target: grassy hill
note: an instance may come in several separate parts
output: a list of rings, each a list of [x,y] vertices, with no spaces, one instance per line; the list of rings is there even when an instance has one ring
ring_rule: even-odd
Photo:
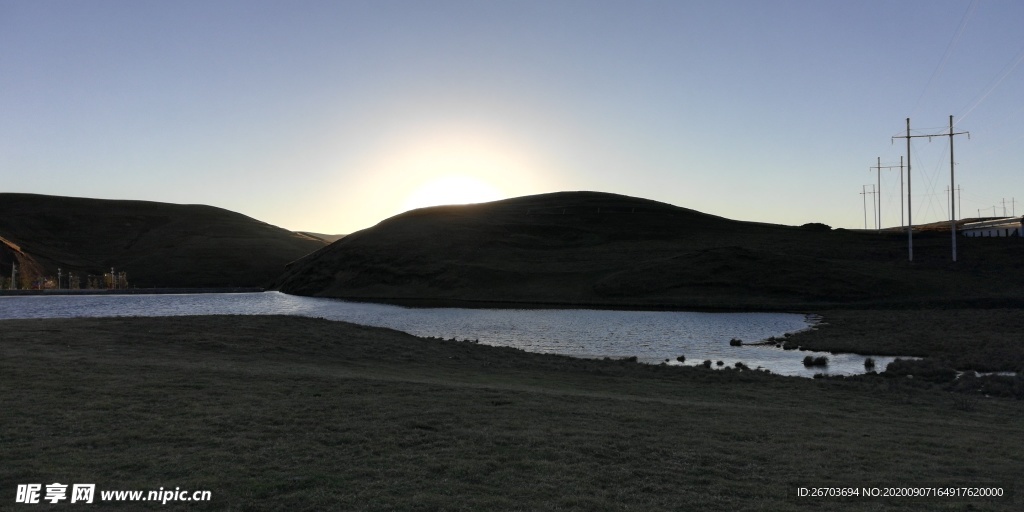
[[[321,240],[328,244],[332,243],[342,238],[344,238],[345,234],[327,234],[311,232],[301,231],[296,232],[296,233],[307,236],[313,238]]]
[[[959,263],[950,263],[949,235],[923,233],[915,238],[915,262],[907,262],[906,235],[832,230],[820,224],[798,227],[735,221],[655,201],[597,192],[560,192],[471,205],[426,208],[407,212],[351,235],[292,264],[275,285],[285,292],[305,295],[432,304],[468,304],[493,302],[688,308],[784,308],[862,305],[1019,304],[1024,286],[1024,245],[1020,239],[959,239]]]
[[[65,273],[101,275],[112,267],[118,272],[126,272],[130,284],[139,287],[194,287],[263,286],[280,274],[286,264],[324,246],[324,241],[288,231],[231,211],[204,205],[182,205],[143,201],[111,200],[6,193],[0,195],[0,275],[10,278],[11,261],[16,261],[25,273],[56,276],[58,266]]]

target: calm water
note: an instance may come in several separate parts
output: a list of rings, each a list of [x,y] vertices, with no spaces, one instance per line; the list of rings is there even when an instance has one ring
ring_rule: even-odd
[[[637,357],[641,362],[678,364],[675,357],[685,355],[687,364],[697,364],[707,359],[730,366],[739,360],[752,368],[762,367],[779,374],[809,377],[816,373],[847,374],[863,373],[864,355],[789,351],[767,346],[729,346],[729,339],[736,338],[751,342],[809,328],[805,315],[772,313],[716,313],[583,310],[549,310],[414,308],[294,296],[276,292],[235,294],[40,296],[0,297],[0,319],[27,318],[208,315],[215,314],[261,315],[278,314],[323,318],[396,329],[420,336],[479,340],[482,344],[518,347],[531,352],[554,353],[583,357]],[[801,360],[809,355],[826,355],[830,359],[828,368],[805,369]],[[895,358],[874,356],[879,372]]]

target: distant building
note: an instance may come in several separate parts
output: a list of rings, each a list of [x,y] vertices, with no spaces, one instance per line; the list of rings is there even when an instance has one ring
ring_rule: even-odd
[[[961,227],[961,231],[965,237],[1020,237],[1024,232],[1024,217],[1010,217],[979,222],[967,223]]]

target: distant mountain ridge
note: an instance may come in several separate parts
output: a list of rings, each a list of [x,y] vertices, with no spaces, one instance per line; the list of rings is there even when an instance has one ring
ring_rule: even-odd
[[[325,246],[326,242],[297,234],[229,210],[203,205],[184,205],[146,201],[97,199],[0,192],[0,276],[10,277],[12,262],[17,262],[23,272],[56,276],[58,267],[62,273],[99,274],[110,271],[125,272],[129,283],[137,287],[191,287],[262,286],[274,279],[288,263]]]
[[[434,207],[410,211],[348,236],[290,265],[274,286],[287,293],[352,299],[443,305],[501,302],[546,304],[731,309],[782,309],[831,305],[907,303],[975,298],[1020,299],[1022,249],[1018,243],[1008,252],[982,242],[962,246],[963,261],[958,268],[948,268],[948,237],[919,237],[914,265],[905,263],[905,236],[834,230],[817,223],[800,227],[731,220],[655,201],[601,192],[558,192],[471,205]],[[1017,269],[1006,278],[1008,268]]]

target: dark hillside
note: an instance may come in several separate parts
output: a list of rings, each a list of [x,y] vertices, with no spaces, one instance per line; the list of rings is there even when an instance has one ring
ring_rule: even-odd
[[[299,294],[373,300],[408,300],[414,303],[456,304],[466,301],[721,308],[782,308],[836,304],[905,304],[984,299],[1017,301],[1021,295],[1021,240],[981,240],[961,243],[961,264],[949,265],[948,237],[925,235],[918,237],[914,265],[906,263],[905,236],[830,230],[820,224],[797,227],[735,221],[649,200],[596,192],[561,192],[473,205],[428,208],[411,211],[349,236],[291,265],[278,284],[282,291]],[[1015,276],[1007,278],[1003,271],[1016,268]]]
[[[300,231],[296,233],[312,238],[318,239],[323,241],[328,244],[332,243],[342,238],[344,238],[345,234],[325,234],[312,232]]]
[[[112,267],[118,272],[126,272],[130,284],[139,287],[192,287],[263,286],[280,274],[286,264],[326,245],[323,241],[296,234],[237,213],[205,205],[182,205],[144,201],[108,200],[8,193],[0,195],[0,238],[0,270],[9,279],[11,260],[18,260],[23,269],[39,274],[57,276],[57,267],[82,275],[101,275]]]

